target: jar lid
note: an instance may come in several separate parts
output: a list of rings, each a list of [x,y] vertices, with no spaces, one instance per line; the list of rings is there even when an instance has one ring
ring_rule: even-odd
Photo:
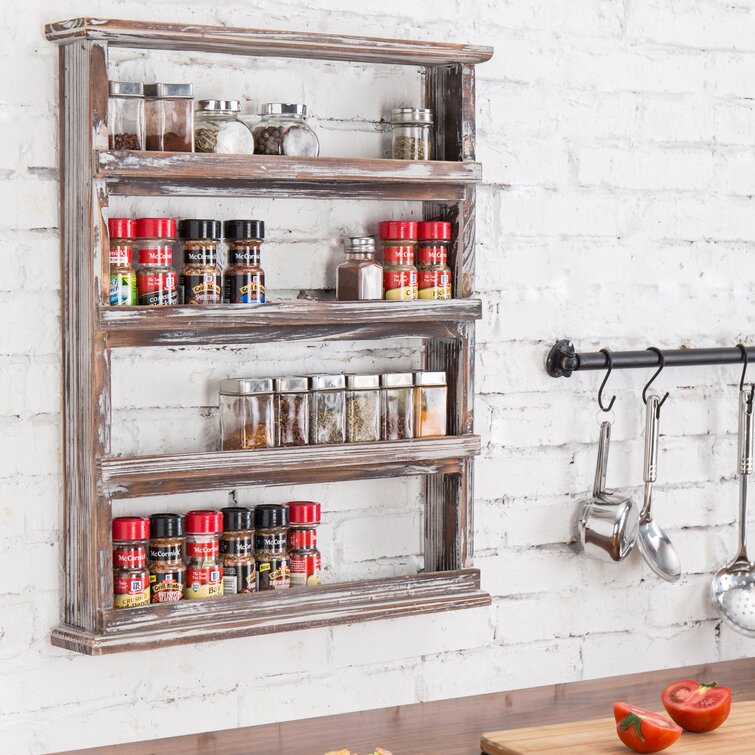
[[[172,218],[138,218],[136,221],[136,236],[140,238],[175,238],[176,234],[176,221]]]
[[[309,389],[308,378],[306,377],[299,377],[295,376],[291,377],[276,378],[274,382],[275,390],[278,393],[290,393],[305,392]]]
[[[431,221],[427,222],[418,222],[418,236],[419,240],[428,240],[432,239],[443,240],[450,240],[451,236],[451,226],[450,222],[440,221]]]
[[[320,375],[315,375],[310,377],[311,387],[312,391],[334,389],[341,389],[345,387],[345,380],[344,375],[328,374],[322,374]]]
[[[287,504],[290,524],[319,524],[321,519],[321,504],[317,502],[307,501],[292,501]]]
[[[420,386],[445,386],[447,382],[446,372],[419,371],[414,373],[414,384]]]
[[[140,82],[131,82],[109,81],[108,86],[109,96],[130,97],[144,97],[144,85]]]
[[[363,389],[378,388],[380,377],[379,375],[346,375],[346,384],[348,389]]]
[[[224,531],[243,531],[252,529],[252,510],[245,507],[226,507],[221,509],[223,517],[223,527]]]
[[[150,518],[150,529],[152,538],[165,538],[182,537],[184,534],[184,517],[178,514],[164,513],[153,514]]]
[[[397,124],[433,124],[433,119],[432,110],[427,108],[394,108],[392,111],[392,123]]]
[[[112,540],[145,540],[149,538],[150,528],[150,521],[144,517],[117,517],[112,519]]]
[[[384,221],[379,224],[379,233],[381,240],[403,239],[412,240],[417,240],[417,227],[418,223],[414,221]]]
[[[350,237],[344,246],[346,252],[357,253],[375,253],[375,241],[373,237],[369,236],[367,237]]]
[[[182,219],[179,224],[179,236],[183,239],[193,239],[202,240],[206,239],[217,240],[221,239],[221,221],[208,219]]]
[[[110,218],[108,221],[108,230],[111,239],[120,238],[134,238],[136,234],[136,220],[129,218]]]
[[[154,83],[156,84],[148,84],[144,85],[144,95],[147,97],[164,98],[192,98],[192,84]]]
[[[254,520],[256,529],[264,529],[286,527],[288,524],[288,511],[286,506],[278,504],[263,504],[255,507],[254,512]]]
[[[209,510],[197,510],[186,513],[186,533],[197,534],[213,534],[221,531],[223,524],[223,516],[220,512]]]
[[[238,219],[234,220],[226,220],[223,225],[224,239],[229,240],[260,239],[265,239],[265,225],[264,221],[249,219]]]
[[[305,117],[307,116],[307,107],[305,104],[283,103],[265,103],[259,109],[258,114],[262,116],[267,115],[295,115]]]
[[[215,112],[238,113],[241,111],[241,105],[239,100],[224,100],[210,99],[208,100],[199,100],[197,103],[197,110],[203,112]]]
[[[221,381],[219,392],[221,395],[226,394],[236,395],[257,394],[272,393],[273,389],[273,380],[269,378],[248,378],[244,379],[226,379]]]
[[[389,373],[380,375],[381,385],[384,387],[411,387],[414,383],[414,377],[412,373]]]

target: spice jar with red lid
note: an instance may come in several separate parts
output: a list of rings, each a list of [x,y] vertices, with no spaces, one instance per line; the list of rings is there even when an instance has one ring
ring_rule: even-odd
[[[141,517],[117,517],[112,520],[113,559],[113,587],[114,597],[113,604],[115,608],[130,608],[149,605],[150,599],[150,576],[147,567],[147,544],[150,528],[148,519]]]
[[[220,537],[223,527],[223,515],[219,512],[208,510],[195,510],[187,513],[185,520],[186,546],[186,583],[184,589],[184,599],[194,599],[217,598],[223,596],[223,571],[220,561]]]
[[[138,304],[136,271],[133,266],[133,250],[136,231],[136,220],[127,218],[110,218],[108,222],[109,240],[109,259],[110,271],[109,302],[111,306],[130,306]]]
[[[291,587],[320,585],[321,581],[321,554],[317,547],[317,527],[320,523],[321,517],[321,503],[306,501],[294,501],[288,503],[289,522],[288,539],[288,545],[290,560],[290,571]]]
[[[383,280],[384,298],[388,300],[409,301],[418,299],[417,278],[417,269],[414,264],[415,252],[417,241],[417,222],[411,221],[384,221],[379,224],[379,234],[381,242],[383,259]]]
[[[173,246],[176,236],[176,221],[172,218],[139,218],[136,222],[136,233],[138,249],[138,259],[140,267],[137,273],[137,281],[138,301],[140,305],[164,306],[178,304],[177,277],[172,265]]]
[[[451,223],[442,221],[418,222],[417,264],[418,268],[418,299],[446,300],[452,298],[451,271],[448,265],[448,253],[451,236]]]

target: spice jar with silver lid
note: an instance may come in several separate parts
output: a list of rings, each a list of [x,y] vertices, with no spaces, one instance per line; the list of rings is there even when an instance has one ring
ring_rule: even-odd
[[[309,382],[307,377],[285,377],[275,379],[276,442],[276,446],[282,447],[301,446],[309,444]]]
[[[273,447],[275,438],[273,392],[273,380],[268,378],[249,378],[221,380],[219,394],[219,409],[221,429],[221,442],[223,450],[257,449]]]
[[[346,442],[367,442],[380,440],[380,392],[379,375],[346,375]]]
[[[156,83],[144,86],[145,110],[146,149],[151,151],[192,152],[194,148],[193,125],[193,97],[191,84]]]
[[[315,444],[337,444],[344,443],[346,438],[345,405],[345,379],[343,375],[336,375],[324,374],[312,376],[310,380],[310,443]]]
[[[137,82],[128,82],[108,81],[108,88],[109,94],[107,123],[109,139],[109,148],[113,150],[144,150],[145,106],[143,83]]]
[[[307,108],[305,104],[266,103],[258,110],[262,120],[253,128],[255,153],[265,155],[312,156],[318,156],[320,147],[318,138],[315,132],[306,122]]]
[[[383,269],[381,264],[375,260],[375,241],[373,237],[350,237],[345,245],[346,260],[338,266],[336,277],[336,300],[343,301],[381,300],[383,296]]]
[[[425,108],[397,108],[392,110],[392,155],[394,159],[407,160],[430,160],[432,153],[432,133],[433,121],[432,110]]]
[[[257,591],[288,589],[291,583],[287,535],[289,519],[287,506],[277,504],[263,504],[255,507],[254,515],[255,531],[254,542],[256,563]]]
[[[223,596],[254,592],[256,591],[256,575],[253,537],[254,533],[252,509],[234,506],[221,509],[223,517],[223,531],[220,541],[220,558],[223,569]]]
[[[447,395],[448,391],[446,373],[442,372],[419,371],[414,374],[414,437],[422,437],[445,436],[447,432]]]
[[[381,440],[397,440],[414,438],[414,404],[413,400],[414,392],[414,377],[412,373],[391,373],[381,375]]]
[[[253,154],[254,150],[254,139],[251,128],[243,121],[239,117],[241,110],[240,100],[199,100],[195,114],[194,133],[194,144],[196,153]]]

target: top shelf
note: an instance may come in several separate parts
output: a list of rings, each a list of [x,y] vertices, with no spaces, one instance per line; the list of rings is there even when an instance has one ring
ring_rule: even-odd
[[[492,47],[450,43],[267,30],[135,21],[111,19],[78,18],[45,25],[45,32],[48,40],[59,43],[66,43],[78,39],[102,40],[111,45],[127,47],[201,51],[231,54],[406,65],[437,66],[451,64],[478,64],[489,60],[494,52]]]

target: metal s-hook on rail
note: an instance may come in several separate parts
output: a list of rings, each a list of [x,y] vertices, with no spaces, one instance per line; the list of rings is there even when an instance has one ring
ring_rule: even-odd
[[[659,364],[658,368],[643,388],[642,395],[643,402],[647,407],[647,392],[649,388],[665,367],[665,357],[662,351],[655,347],[648,347],[647,351],[654,351],[658,356]],[[656,417],[660,417],[660,409],[669,397],[669,392],[666,392],[665,394],[658,404],[656,411]]]
[[[616,400],[616,395],[612,396],[607,407],[604,406],[603,401],[603,391],[613,369],[611,352],[605,348],[600,351],[605,353],[608,363],[608,370],[600,386],[598,393],[598,403],[601,410],[606,413],[611,412],[613,406]]]

